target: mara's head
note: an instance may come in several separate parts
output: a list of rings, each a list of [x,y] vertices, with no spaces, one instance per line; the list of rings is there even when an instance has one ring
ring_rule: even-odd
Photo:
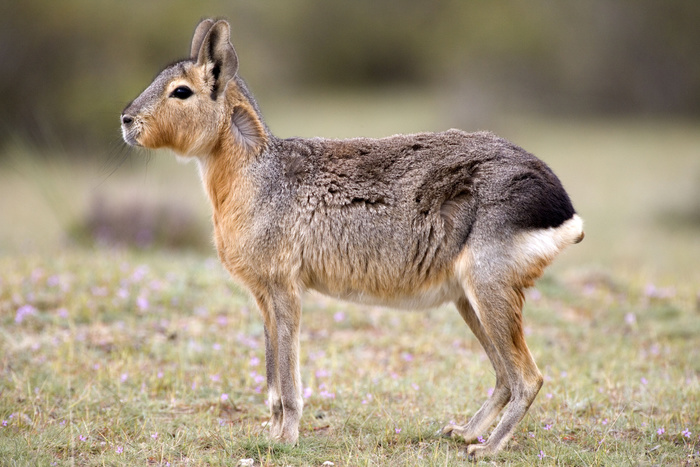
[[[258,115],[255,104],[238,75],[238,58],[230,40],[230,27],[227,21],[206,19],[200,22],[196,29],[192,40],[190,58],[179,61],[165,68],[143,92],[125,108],[121,115],[121,127],[123,138],[128,144],[152,149],[169,148],[182,155],[189,156],[199,156],[208,154],[227,140],[245,149],[253,149],[261,143],[265,136],[264,126]]]

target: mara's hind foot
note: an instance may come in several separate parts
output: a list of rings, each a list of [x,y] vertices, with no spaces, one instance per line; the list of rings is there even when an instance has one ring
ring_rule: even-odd
[[[469,460],[474,461],[484,458],[489,457],[496,454],[501,449],[498,447],[492,446],[487,442],[483,444],[472,444],[467,447],[466,453]]]
[[[449,424],[444,427],[437,433],[445,437],[461,437],[467,443],[471,443],[477,439],[478,435],[469,434],[466,426],[462,426],[454,424]]]
[[[449,424],[442,428],[440,432],[441,435],[447,437],[461,437],[468,445],[466,449],[466,454],[470,460],[476,460],[496,454],[500,449],[500,447],[491,445],[488,441],[484,443],[471,444],[478,440],[478,435],[476,435],[467,428],[467,426],[462,426],[453,424]]]

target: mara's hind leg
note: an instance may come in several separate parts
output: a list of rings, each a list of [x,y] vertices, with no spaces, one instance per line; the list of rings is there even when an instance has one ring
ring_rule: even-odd
[[[467,284],[467,295],[481,324],[493,347],[506,378],[504,382],[510,392],[510,399],[501,419],[485,444],[473,444],[468,447],[469,456],[475,458],[495,454],[506,444],[534,400],[542,385],[543,378],[533,359],[525,341],[522,323],[522,312],[523,298],[522,289],[517,285],[510,285],[493,277],[485,276],[481,282],[477,276]]]
[[[455,303],[460,314],[484,349],[495,370],[496,376],[496,382],[494,390],[490,397],[486,400],[482,406],[464,426],[456,425],[448,425],[442,429],[442,434],[449,436],[458,435],[468,442],[476,440],[493,422],[498,414],[509,401],[511,394],[508,384],[508,375],[499,355],[492,343],[469,301],[464,297]]]

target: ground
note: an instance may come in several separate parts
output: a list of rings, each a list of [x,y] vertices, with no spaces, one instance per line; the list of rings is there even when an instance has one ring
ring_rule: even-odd
[[[305,408],[298,447],[270,443],[266,426],[263,329],[253,302],[226,276],[209,245],[192,250],[106,248],[67,241],[65,232],[88,209],[89,198],[98,192],[117,197],[141,196],[187,204],[206,226],[208,210],[194,167],[176,165],[167,154],[135,155],[112,175],[105,175],[98,164],[77,164],[32,154],[26,147],[16,147],[0,166],[0,335],[0,458],[3,465],[240,465],[250,458],[255,465],[466,465],[464,443],[436,434],[445,423],[464,421],[477,410],[494,385],[494,374],[483,352],[453,307],[411,312],[348,305],[313,294],[305,296],[301,339]],[[542,390],[505,450],[491,461],[506,465],[700,465],[700,228],[696,219],[700,194],[700,137],[693,122],[513,119],[501,125],[500,133],[547,161],[561,177],[586,225],[586,240],[568,250],[526,296],[525,321],[528,344],[546,379]],[[267,121],[283,135],[312,135],[312,129],[279,122],[314,121],[285,114],[301,107],[292,102],[273,111]],[[402,129],[371,124],[372,112],[362,121],[378,134],[341,120],[336,128],[317,132],[326,136],[385,135]],[[429,116],[394,124],[411,131],[439,125]],[[426,102],[401,100],[401,114],[419,115]],[[376,118],[384,122],[386,109],[380,105]]]

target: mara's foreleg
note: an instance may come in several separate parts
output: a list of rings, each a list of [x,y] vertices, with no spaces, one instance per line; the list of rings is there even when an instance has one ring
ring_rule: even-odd
[[[272,290],[257,299],[265,324],[266,373],[268,392],[268,402],[271,414],[271,435],[273,439],[288,443],[296,443],[298,436],[298,429],[303,407],[299,361],[299,335],[301,308],[298,294],[281,288]]]
[[[511,393],[508,383],[508,375],[499,355],[491,341],[469,301],[464,297],[456,302],[456,306],[460,314],[484,349],[495,370],[496,380],[494,391],[477,412],[473,416],[466,425],[448,425],[442,429],[442,434],[449,436],[458,435],[469,443],[475,440],[488,429],[504,406],[508,403]]]
[[[276,439],[280,437],[282,431],[283,415],[283,410],[279,380],[277,356],[277,350],[278,346],[276,336],[276,327],[274,321],[270,323],[265,323],[265,359],[266,375],[268,395],[268,404],[271,419],[269,423],[271,436]]]

